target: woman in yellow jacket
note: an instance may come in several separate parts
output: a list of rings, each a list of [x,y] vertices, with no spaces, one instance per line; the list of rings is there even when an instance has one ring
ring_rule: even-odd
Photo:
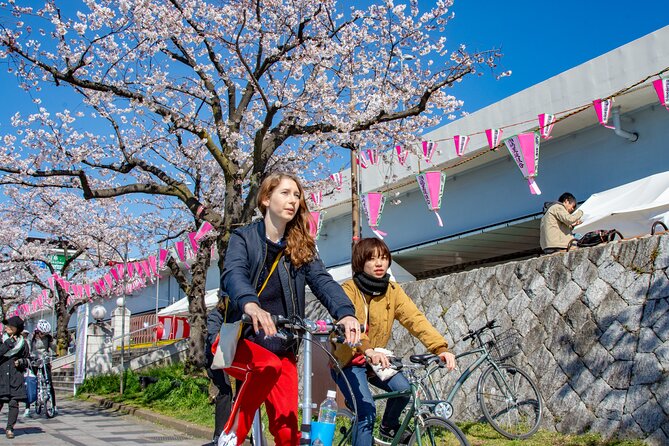
[[[372,237],[358,241],[353,250],[352,259],[353,279],[343,284],[344,290],[354,305],[357,319],[364,322],[365,329],[361,336],[361,346],[354,348],[339,343],[335,348],[335,357],[343,366],[343,373],[350,384],[353,392],[352,397],[341,375],[332,374],[351,408],[351,397],[355,398],[358,415],[357,427],[352,443],[357,446],[368,446],[372,444],[376,409],[368,383],[387,391],[399,391],[409,388],[408,379],[400,372],[385,380],[381,380],[371,369],[371,365],[380,365],[384,369],[390,365],[385,353],[373,349],[386,347],[390,337],[394,320],[398,321],[431,352],[440,356],[450,371],[455,368],[455,356],[447,350],[447,342],[432,325],[397,283],[390,281],[387,271],[391,263],[391,256],[388,246],[381,240]],[[380,435],[393,438],[400,424],[399,418],[410,397],[388,399],[380,428]],[[406,443],[407,437],[401,442]]]

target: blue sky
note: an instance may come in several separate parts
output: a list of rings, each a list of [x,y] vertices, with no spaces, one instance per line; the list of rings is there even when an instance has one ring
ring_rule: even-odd
[[[579,0],[540,1],[520,0],[495,1],[489,0],[456,0],[452,9],[457,17],[447,25],[446,34],[452,49],[456,43],[466,43],[470,50],[482,50],[494,47],[500,48],[504,56],[500,64],[502,70],[512,70],[512,76],[498,80],[488,73],[484,77],[468,80],[457,87],[457,97],[465,101],[465,111],[472,112],[498,101],[665,26],[669,25],[669,14],[661,1]]]

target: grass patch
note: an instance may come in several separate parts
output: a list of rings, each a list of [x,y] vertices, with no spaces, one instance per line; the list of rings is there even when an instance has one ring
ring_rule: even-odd
[[[205,374],[193,376],[184,374],[183,364],[175,364],[171,366],[144,370],[139,374],[128,370],[125,375],[125,387],[123,397],[119,392],[119,375],[113,374],[101,375],[87,379],[77,388],[77,396],[84,394],[93,394],[106,397],[110,400],[148,409],[178,419],[190,422],[213,429],[214,423],[214,407],[209,401],[208,389],[209,381]],[[541,430],[527,440],[509,440],[499,434],[488,423],[472,422],[457,423],[469,440],[472,446],[645,446],[641,440],[603,440],[599,434],[591,433],[580,435],[567,435]],[[146,389],[142,389],[139,380],[139,376],[149,376],[159,379],[156,383],[149,385]],[[345,425],[339,419],[335,437],[340,438],[339,427]],[[264,426],[267,426],[267,415],[263,409]]]
[[[621,440],[615,439],[607,440],[603,440],[599,434],[593,433],[588,433],[580,435],[568,435],[542,430],[540,430],[530,438],[525,440],[511,440],[507,439],[495,431],[491,426],[486,423],[465,422],[457,424],[466,435],[471,445],[472,446],[644,446],[645,442],[638,440]]]
[[[209,381],[205,373],[196,376],[186,375],[182,364],[175,364],[171,366],[144,370],[138,373],[129,370],[125,372],[124,394],[120,395],[120,383],[118,374],[108,374],[87,378],[77,389],[77,396],[85,394],[93,394],[106,397],[113,401],[147,409],[182,420],[213,428],[214,424],[214,406],[210,403],[208,392]],[[149,376],[159,379],[153,384],[148,385],[146,389],[142,389],[139,380],[139,376]]]

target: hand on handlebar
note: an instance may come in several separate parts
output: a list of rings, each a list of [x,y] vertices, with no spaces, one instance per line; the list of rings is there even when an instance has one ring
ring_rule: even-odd
[[[445,363],[447,369],[450,371],[454,370],[456,366],[456,361],[455,356],[453,353],[449,352],[442,352],[439,356],[441,360]]]
[[[277,330],[272,318],[271,314],[264,310],[257,304],[253,302],[249,302],[244,305],[244,313],[251,317],[254,330],[256,334],[262,329],[267,337],[273,336],[277,334]]]
[[[344,335],[346,339],[346,344],[351,345],[349,346],[359,345],[360,341],[360,323],[355,317],[351,316],[346,316],[337,323],[344,327]]]
[[[390,361],[388,357],[385,353],[377,351],[373,349],[367,349],[365,353],[372,365],[376,365],[380,364],[383,369],[390,367]]]

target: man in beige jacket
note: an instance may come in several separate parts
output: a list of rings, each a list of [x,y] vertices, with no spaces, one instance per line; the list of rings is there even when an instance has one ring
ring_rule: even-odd
[[[558,202],[547,202],[544,206],[544,215],[542,218],[540,228],[540,244],[544,253],[548,254],[560,251],[565,251],[573,237],[572,232],[572,228],[581,223],[581,218],[584,213],[580,210],[576,211],[576,198],[570,193],[566,192],[559,197]]]

